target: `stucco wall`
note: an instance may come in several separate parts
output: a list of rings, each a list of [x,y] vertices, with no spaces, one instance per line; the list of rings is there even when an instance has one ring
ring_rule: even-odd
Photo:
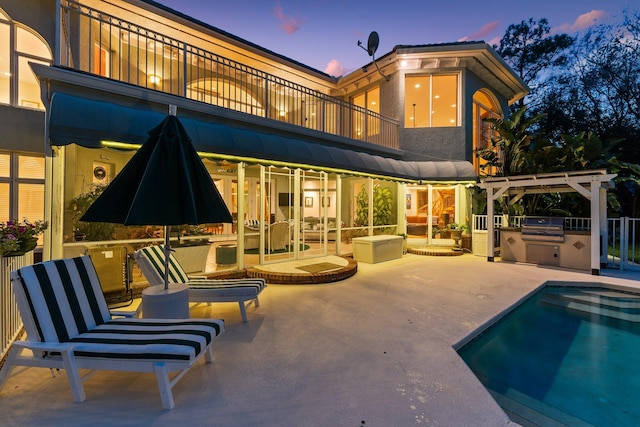
[[[40,153],[44,153],[44,137],[45,115],[44,111],[38,111],[13,108],[6,105],[0,105],[0,126],[2,129],[2,135],[0,149],[4,150],[30,152]]]

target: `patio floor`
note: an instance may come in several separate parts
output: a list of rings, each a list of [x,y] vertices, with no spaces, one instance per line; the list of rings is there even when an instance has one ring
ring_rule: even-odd
[[[48,370],[33,368],[16,370],[0,392],[0,418],[3,426],[177,426],[313,426],[378,427],[422,425],[459,426],[514,426],[455,352],[452,345],[547,281],[600,282],[638,287],[640,274],[603,270],[603,276],[592,276],[588,273],[501,262],[489,263],[485,258],[466,255],[455,257],[431,257],[409,254],[400,259],[378,264],[359,263],[357,274],[341,282],[301,286],[271,284],[262,294],[260,308],[248,308],[249,323],[243,324],[236,304],[193,305],[191,311],[192,317],[218,317],[226,320],[226,332],[214,346],[215,364],[198,363],[174,388],[175,410],[162,410],[154,374],[99,372],[85,383],[87,401],[74,404],[64,373],[52,378]]]

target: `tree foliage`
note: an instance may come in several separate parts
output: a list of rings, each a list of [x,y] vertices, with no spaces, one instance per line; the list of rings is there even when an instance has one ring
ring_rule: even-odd
[[[556,171],[604,168],[617,175],[615,193],[621,204],[621,215],[640,216],[640,103],[640,12],[627,10],[617,24],[604,23],[596,25],[574,37],[566,35],[549,36],[550,30],[547,19],[523,21],[509,27],[496,50],[532,90],[530,94],[514,107],[511,122],[524,105],[528,107],[519,119],[519,123],[528,123],[530,138],[528,144],[501,142],[502,147],[516,149],[515,155],[505,156],[503,173],[521,173],[525,174]],[[569,195],[544,202],[547,206],[576,214],[579,210]],[[511,163],[519,165],[515,170],[508,168],[512,159],[525,158]],[[496,130],[501,137],[508,136],[497,125]]]
[[[575,40],[567,34],[549,36],[550,28],[547,20],[543,18],[536,22],[532,17],[527,21],[522,21],[518,24],[513,24],[508,27],[498,46],[494,46],[497,52],[511,67],[531,90],[529,98],[534,98],[536,92],[545,84],[545,80],[540,78],[542,73],[552,68],[567,63],[567,50]],[[522,98],[518,103],[517,108],[521,107],[526,103]]]

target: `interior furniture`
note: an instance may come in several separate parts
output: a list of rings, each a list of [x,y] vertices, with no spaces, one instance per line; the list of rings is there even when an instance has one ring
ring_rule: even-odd
[[[427,216],[426,215],[422,216],[407,216],[407,234],[412,235],[426,235],[428,230],[427,223]]]
[[[266,286],[265,278],[219,279],[213,280],[195,276],[189,276],[171,253],[169,260],[169,283],[186,284],[189,288],[189,302],[238,302],[243,322],[247,322],[246,305],[254,301],[255,307],[259,307],[258,296]],[[164,286],[165,262],[164,248],[161,244],[142,248],[135,252],[134,256],[143,274],[151,286]]]
[[[244,239],[245,245],[245,250],[250,249],[259,249],[260,239],[259,233],[260,231],[260,221],[253,219],[249,219],[244,221],[244,231],[245,235]]]
[[[74,400],[79,403],[86,399],[82,381],[90,376],[80,377],[79,369],[141,372],[152,372],[156,375],[163,407],[168,410],[174,407],[172,388],[197,361],[203,357],[209,363],[213,361],[211,345],[224,330],[224,321],[214,319],[163,319],[113,318],[103,295],[96,271],[89,255],[74,258],[54,260],[20,268],[11,272],[11,283],[28,338],[14,342],[5,364],[0,371],[0,387],[16,366],[30,366],[65,370]],[[169,375],[178,372],[171,380]]]
[[[266,248],[269,252],[286,250],[290,242],[289,221],[280,221],[280,222],[276,222],[270,225],[267,231],[266,230],[267,234],[265,242]]]

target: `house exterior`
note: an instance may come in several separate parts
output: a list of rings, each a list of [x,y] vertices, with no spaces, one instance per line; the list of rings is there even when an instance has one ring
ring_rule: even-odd
[[[486,145],[492,132],[482,118],[503,116],[509,104],[524,96],[528,89],[488,44],[479,42],[400,46],[345,76],[333,77],[259,46],[259,41],[248,41],[148,0],[24,0],[20,2],[0,0],[0,122],[5,133],[0,141],[0,220],[14,218],[47,219],[51,226],[42,242],[44,259],[67,256],[97,245],[131,245],[134,241],[160,239],[157,229],[114,227],[103,236],[76,221],[83,202],[113,178],[173,105],[235,219],[234,224],[209,224],[198,229],[186,228],[186,241],[196,232],[206,232],[214,243],[237,242],[237,267],[348,252],[352,236],[416,232],[410,236],[417,242],[431,243],[447,236],[442,232],[449,223],[469,223],[472,191],[480,169],[473,151]],[[272,243],[270,223],[288,222],[287,252],[275,254],[265,251]],[[251,262],[244,254],[254,248],[258,254]]]

